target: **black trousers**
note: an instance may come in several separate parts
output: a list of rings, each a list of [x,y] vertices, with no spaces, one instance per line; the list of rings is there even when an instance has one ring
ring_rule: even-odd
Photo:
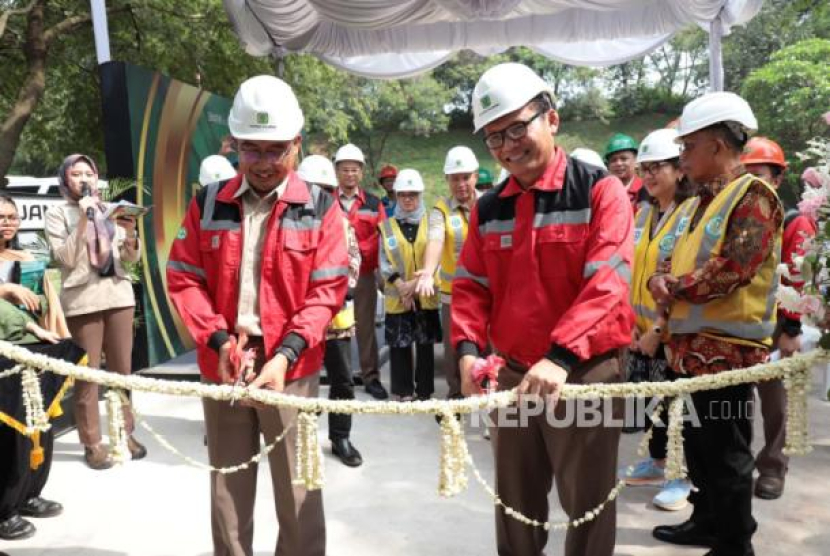
[[[0,522],[16,515],[23,503],[32,498],[40,495],[47,481],[52,461],[54,436],[52,429],[40,434],[40,444],[44,451],[44,462],[34,471],[30,466],[30,454],[32,446],[31,440],[5,424],[0,424]]]
[[[434,391],[434,370],[435,366],[434,343],[416,344],[416,363],[413,368],[412,347],[390,347],[391,386],[392,394],[400,396],[411,396],[415,394],[420,398],[429,398]]]
[[[351,339],[347,338],[326,340],[324,363],[330,386],[329,400],[351,400],[355,399],[354,390],[354,383],[351,365]],[[340,414],[328,413],[329,440],[337,440],[349,437],[352,424],[352,416],[348,414]]]
[[[752,515],[753,473],[755,462],[751,451],[752,417],[752,384],[741,384],[720,389],[698,392],[690,395],[700,423],[697,427],[693,421],[687,421],[684,428],[684,444],[690,480],[698,488],[688,497],[694,506],[691,520],[712,532],[716,538],[714,554],[718,556],[750,556],[754,555],[751,539],[758,526]]]
[[[666,398],[658,415],[661,422],[657,427],[647,415],[647,427],[653,428],[652,435],[648,446],[650,458],[661,460],[667,458],[667,450],[668,438],[667,433],[668,417],[668,413],[667,409],[673,398]],[[677,375],[670,369],[666,368],[665,372],[667,381],[671,381],[675,380]]]

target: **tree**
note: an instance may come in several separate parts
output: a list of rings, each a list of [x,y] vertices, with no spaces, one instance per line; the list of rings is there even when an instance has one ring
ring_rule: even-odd
[[[358,97],[358,101],[347,107],[347,112],[351,116],[354,134],[365,147],[368,154],[367,164],[371,175],[376,175],[378,166],[381,162],[387,139],[392,132],[398,131],[417,136],[428,136],[434,133],[446,131],[449,121],[449,116],[445,108],[451,102],[452,94],[448,88],[429,76],[421,76],[413,79],[390,81],[375,81],[352,77],[350,81],[358,88],[350,89],[350,96]],[[361,91],[356,96],[351,91]]]
[[[811,37],[826,38],[830,37],[830,5],[824,0],[766,0],[759,14],[744,27],[735,28],[729,37],[724,40],[724,69],[726,90],[736,91],[741,89],[744,80],[750,73],[768,62],[772,54],[787,46]]]
[[[752,106],[759,123],[759,132],[779,142],[789,156],[791,165],[788,183],[783,192],[788,199],[797,197],[798,186],[796,178],[803,166],[792,154],[805,149],[807,141],[821,134],[827,136],[828,128],[823,116],[830,108],[830,74],[827,70],[827,61],[830,57],[830,40],[809,39],[795,44],[773,54],[769,63],[751,73],[745,81],[741,93]]]
[[[830,58],[830,40],[810,39],[792,45],[773,54],[769,63],[751,73],[743,84],[742,93],[752,107],[759,120],[759,128],[762,133],[775,139],[790,152],[802,149],[808,139],[828,130],[821,116],[830,109],[830,74],[827,70],[827,62]]]
[[[19,64],[19,71],[15,72],[13,67],[9,67],[9,75],[3,86],[3,107],[4,116],[0,125],[0,176],[5,176],[9,169],[24,129],[41,100],[46,89],[47,65],[50,51],[58,41],[80,28],[89,24],[91,17],[88,12],[76,11],[64,3],[45,0],[33,0],[25,6],[16,1],[3,2],[3,11],[0,15],[0,38],[4,60]],[[14,99],[10,101],[12,91],[16,91]]]
[[[109,23],[112,58],[153,69],[185,82],[200,86],[222,95],[231,96],[244,78],[260,73],[274,72],[268,60],[253,58],[242,51],[220,4],[194,0],[132,0],[129,4],[111,6]],[[53,174],[64,156],[72,152],[85,152],[97,159],[105,172],[101,115],[100,85],[88,4],[86,0],[37,0],[43,5],[47,25],[55,25],[63,19],[73,17],[80,22],[74,30],[55,36],[49,50],[44,76],[44,90],[25,123],[17,144],[3,140],[2,146],[15,157],[10,171],[40,175]],[[11,113],[25,80],[27,66],[21,46],[26,40],[26,16],[17,15],[9,18],[5,36],[0,41],[0,57],[4,64],[4,75],[0,83],[0,119]]]

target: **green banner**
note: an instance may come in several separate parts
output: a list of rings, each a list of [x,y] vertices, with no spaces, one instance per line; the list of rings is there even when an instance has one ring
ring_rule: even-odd
[[[171,245],[176,236],[190,199],[198,188],[199,166],[205,157],[219,152],[223,139],[228,135],[227,118],[231,104],[230,100],[143,68],[121,63],[111,63],[101,67],[109,175],[135,178],[137,184],[136,203],[153,207],[151,213],[140,221],[139,232],[144,242],[142,261],[143,308],[147,350],[147,366],[157,365],[194,348],[193,342],[167,296],[165,270]]]

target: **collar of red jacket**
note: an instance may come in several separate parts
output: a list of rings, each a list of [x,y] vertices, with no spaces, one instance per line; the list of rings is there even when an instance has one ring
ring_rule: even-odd
[[[310,200],[310,196],[308,188],[305,182],[296,175],[295,171],[290,171],[288,175],[288,183],[285,191],[278,201],[295,204],[305,204]],[[225,187],[221,189],[217,195],[217,201],[228,203],[232,203],[236,202],[235,195],[241,186],[243,177],[241,174],[231,179]]]
[[[567,156],[562,148],[556,147],[550,161],[547,166],[544,172],[540,177],[529,189],[535,189],[543,191],[555,191],[560,190],[563,186],[567,164]],[[499,197],[508,197],[518,195],[525,191],[520,185],[513,175],[511,175],[505,188],[499,195]]]
[[[361,187],[357,187],[357,193],[352,198],[359,200],[361,205],[365,205],[366,199],[364,189]],[[338,200],[345,196],[342,190],[338,186],[337,193]]]

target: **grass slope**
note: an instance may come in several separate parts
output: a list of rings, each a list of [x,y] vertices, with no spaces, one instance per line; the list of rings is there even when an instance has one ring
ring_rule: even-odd
[[[390,136],[378,167],[387,163],[395,164],[399,168],[413,168],[420,171],[425,180],[427,191],[426,199],[429,207],[436,197],[447,193],[447,186],[443,173],[444,158],[449,149],[457,145],[466,145],[473,149],[477,156],[481,165],[492,171],[494,176],[498,176],[498,166],[485,147],[480,136],[464,130],[451,130],[447,132],[427,137],[416,137],[400,134]],[[620,132],[629,134],[639,141],[649,132],[665,125],[670,118],[660,114],[652,116],[646,116],[612,121],[607,124],[597,121],[568,121],[562,123],[556,142],[569,151],[579,147],[587,147],[602,153],[606,142],[613,133]],[[370,181],[371,177],[367,176],[366,182]]]

